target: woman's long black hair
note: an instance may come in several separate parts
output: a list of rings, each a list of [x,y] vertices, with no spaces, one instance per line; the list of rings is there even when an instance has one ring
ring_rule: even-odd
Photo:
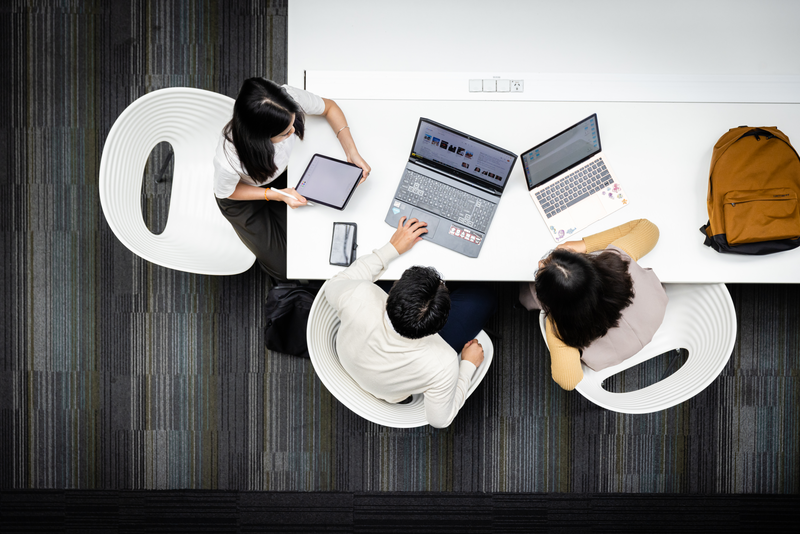
[[[614,251],[605,251],[598,255],[582,254],[556,248],[545,261],[545,265],[536,273],[535,290],[543,310],[550,316],[556,327],[556,335],[569,346],[584,350],[596,339],[606,334],[609,329],[618,325],[622,310],[631,304],[634,296],[632,280],[628,271],[628,262]]]
[[[295,114],[294,124],[295,132],[299,138],[303,140],[304,130],[304,115],[300,107],[284,88],[274,82],[258,77],[246,79],[235,102],[232,119],[225,127],[224,134],[227,140],[233,143],[244,171],[249,176],[257,183],[263,183],[273,176],[277,170],[274,160],[274,146],[270,139],[284,132],[290,125],[292,112]]]

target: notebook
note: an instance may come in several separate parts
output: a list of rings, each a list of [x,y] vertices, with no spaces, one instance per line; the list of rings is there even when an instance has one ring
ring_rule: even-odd
[[[428,233],[421,235],[425,239],[469,257],[478,256],[499,202],[517,158],[514,153],[425,118],[420,118],[409,159],[385,219],[386,224],[396,227],[401,217],[416,218],[427,223]]]
[[[602,150],[597,115],[594,114],[523,153],[521,158],[529,192],[553,239],[557,242],[565,241],[577,232],[628,204],[628,199],[614,175]]]

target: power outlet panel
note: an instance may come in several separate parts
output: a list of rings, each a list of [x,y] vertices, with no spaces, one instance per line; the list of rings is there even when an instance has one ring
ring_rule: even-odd
[[[469,79],[469,92],[524,92],[524,80],[513,80],[496,77],[491,79]]]

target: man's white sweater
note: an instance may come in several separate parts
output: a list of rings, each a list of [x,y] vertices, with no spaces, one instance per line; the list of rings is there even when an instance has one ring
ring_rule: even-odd
[[[432,427],[443,428],[450,424],[463,404],[476,366],[469,362],[461,360],[456,352],[437,334],[414,340],[403,337],[395,332],[386,313],[387,294],[374,283],[383,273],[390,262],[400,256],[391,242],[369,255],[362,257],[329,281],[325,287],[325,298],[336,309],[341,322],[336,343],[339,358],[344,368],[362,388],[377,397],[392,403],[400,402],[412,394],[423,393],[427,420]]]

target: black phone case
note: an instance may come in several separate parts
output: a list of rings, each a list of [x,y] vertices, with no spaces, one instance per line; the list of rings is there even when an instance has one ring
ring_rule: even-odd
[[[332,231],[331,248],[329,255],[329,262],[331,265],[342,266],[346,267],[352,264],[356,260],[357,238],[357,224],[349,222],[334,222]],[[351,259],[350,263],[333,262],[334,245],[335,246],[334,240],[336,233],[336,225],[349,226],[353,228],[352,239],[348,242],[342,243],[346,248],[345,252]]]

